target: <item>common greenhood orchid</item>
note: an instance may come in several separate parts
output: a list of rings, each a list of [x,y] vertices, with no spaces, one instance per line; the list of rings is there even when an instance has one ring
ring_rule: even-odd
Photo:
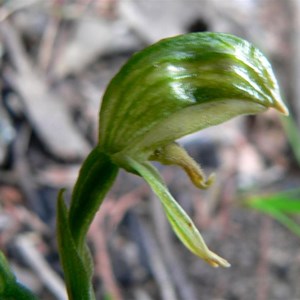
[[[119,168],[143,177],[160,200],[167,217],[175,233],[188,249],[214,267],[228,267],[230,263],[208,249],[201,235],[192,221],[169,192],[163,180],[150,161],[157,161],[169,165],[177,165],[183,168],[195,186],[206,189],[213,181],[213,174],[207,178],[200,167],[175,141],[186,135],[211,126],[219,124],[239,115],[254,114],[273,108],[284,114],[289,113],[281,99],[278,86],[271,67],[264,55],[250,43],[237,37],[227,34],[206,32],[188,34],[165,39],[133,55],[110,82],[104,95],[100,112],[99,133],[99,143],[84,162],[72,195],[70,207],[66,207],[61,192],[58,201],[58,236],[61,260],[63,265],[70,299],[95,299],[89,283],[92,275],[91,259],[85,243],[85,239],[88,228],[103,199],[113,183]]]

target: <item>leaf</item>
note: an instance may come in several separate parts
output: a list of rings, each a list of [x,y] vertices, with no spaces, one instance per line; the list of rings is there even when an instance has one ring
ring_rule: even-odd
[[[206,261],[206,262],[215,267],[221,266],[225,267],[229,267],[230,265],[227,261],[208,249],[201,235],[190,218],[171,195],[154,167],[147,163],[141,164],[136,161],[130,159],[129,164],[146,180],[160,200],[162,204],[171,225],[174,231],[178,237],[189,250]]]
[[[86,264],[86,260],[83,256],[78,250],[74,242],[72,234],[70,230],[68,219],[68,215],[67,208],[64,202],[63,195],[63,190],[58,194],[57,209],[57,235],[60,259],[64,270],[65,279],[69,296],[69,300],[80,300],[84,299],[89,300],[95,299],[94,295],[91,281],[92,271],[90,264]]]
[[[1,251],[0,254],[0,299],[7,300],[37,300],[36,296],[28,289],[24,286],[18,282],[15,276],[10,269],[9,265],[3,253]]]

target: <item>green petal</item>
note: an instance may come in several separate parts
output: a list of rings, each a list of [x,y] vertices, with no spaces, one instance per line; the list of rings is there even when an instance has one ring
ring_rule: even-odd
[[[266,110],[265,107],[257,103],[253,103],[249,101],[244,101],[232,99],[229,99],[216,102],[211,102],[187,107],[181,110],[176,112],[164,120],[141,138],[130,146],[130,148],[122,152],[128,152],[134,155],[139,151],[146,154],[148,156],[163,143],[165,145],[180,138],[181,137],[200,130],[216,125],[220,124],[234,117],[247,114],[254,114],[262,112]]]
[[[240,114],[250,114],[259,112],[269,107],[273,107],[284,113],[287,111],[280,97],[278,86],[269,62],[259,50],[246,41],[228,34],[205,32],[207,33],[194,33],[165,39],[135,54],[111,81],[104,96],[100,116],[100,143],[107,152],[112,153],[121,152],[142,155],[141,151],[153,150],[159,145],[167,144],[182,136],[212,125],[216,125]]]
[[[229,267],[230,265],[227,261],[208,249],[200,233],[190,218],[171,195],[157,171],[150,163],[140,163],[132,159],[128,159],[128,164],[139,174],[146,180],[160,200],[170,223],[177,236],[188,249],[211,265],[215,267],[221,266],[225,267]]]

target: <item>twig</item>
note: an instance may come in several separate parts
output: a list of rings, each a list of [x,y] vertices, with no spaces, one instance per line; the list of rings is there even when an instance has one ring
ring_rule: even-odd
[[[89,235],[94,246],[95,250],[95,261],[96,265],[95,270],[98,275],[102,278],[105,288],[109,294],[115,300],[121,300],[122,296],[119,288],[114,276],[109,253],[106,246],[108,233],[120,223],[128,209],[135,205],[140,201],[140,196],[146,192],[144,186],[128,193],[119,199],[109,198],[102,204],[101,209],[97,214],[89,230]],[[104,224],[107,219],[108,227]],[[106,228],[104,233],[104,227]]]
[[[34,184],[32,180],[31,172],[28,163],[26,155],[29,143],[31,133],[31,129],[27,126],[23,126],[18,133],[15,144],[13,148],[13,153],[15,161],[15,165],[14,168],[16,173],[18,177],[18,182],[23,193],[25,194],[26,200],[30,208],[33,209],[39,206],[40,200],[35,190]]]
[[[145,42],[150,44],[155,42],[166,36],[171,36],[183,33],[183,29],[181,25],[177,23],[175,18],[171,26],[166,21],[163,26],[161,22],[161,24],[163,27],[157,25],[161,20],[161,18],[157,18],[155,23],[151,22],[151,20],[148,15],[144,13],[141,9],[139,9],[138,1],[118,1],[118,12],[121,16],[126,22],[129,27]],[[153,2],[154,7],[156,8],[158,3]],[[160,6],[164,6],[162,1]]]
[[[38,64],[40,68],[40,69],[45,71],[48,69],[50,62],[52,56],[54,43],[56,38],[59,27],[60,22],[58,18],[49,16],[49,20],[46,28],[42,38],[40,48],[39,46],[38,59]]]
[[[103,213],[101,209],[101,214],[96,214],[95,218],[89,229],[89,236],[94,246],[95,252],[95,269],[96,273],[100,276],[103,281],[105,289],[112,299],[117,300],[121,300],[123,299],[119,288],[117,284],[114,276],[110,258],[107,247],[107,238],[105,233],[103,229]]]
[[[51,269],[49,265],[42,256],[36,249],[34,239],[36,237],[31,234],[21,235],[16,238],[15,243],[19,250],[22,256],[26,261],[30,267],[34,270],[44,284],[55,297],[59,300],[67,300],[67,296],[64,284],[54,271]]]
[[[165,261],[169,270],[170,277],[174,283],[179,294],[181,299],[195,300],[199,299],[198,298],[195,291],[193,287],[190,283],[187,277],[179,258],[175,253],[173,249],[170,228],[158,199],[151,199],[152,207],[151,213],[155,227],[155,232],[157,236],[162,249],[163,262]]]
[[[152,300],[152,298],[143,290],[138,288],[134,290],[135,299],[140,300]]]
[[[260,259],[258,263],[257,272],[257,300],[265,300],[269,299],[268,295],[269,293],[268,270],[268,252],[270,245],[271,219],[267,216],[262,216],[262,223],[260,233],[259,244],[260,242],[259,250],[260,248]]]
[[[2,22],[13,14],[29,6],[31,6],[40,2],[43,2],[40,0],[25,0],[21,1],[10,1],[9,5],[11,6],[9,8],[8,5],[2,6],[0,9],[0,22]]]
[[[18,233],[21,227],[21,226],[20,222],[16,222],[15,220],[12,220],[11,215],[10,217],[7,213],[7,210],[3,211],[3,214],[6,218],[7,223],[2,225],[5,225],[2,227],[1,225],[0,245],[0,249],[4,249],[5,247],[11,239],[14,236]]]
[[[1,33],[3,39],[3,43],[4,43],[10,56],[10,58],[14,66],[18,73],[26,73],[30,72],[30,63],[25,52],[20,39],[15,30],[10,26],[8,22],[1,22],[0,25],[0,35]]]
[[[109,212],[110,217],[109,222],[109,227],[110,229],[115,228],[118,226],[127,211],[141,201],[141,199],[147,192],[147,188],[143,185],[128,193],[121,197],[116,201],[114,203],[112,206],[111,210]]]
[[[171,276],[170,272],[167,270],[164,259],[161,256],[161,249],[159,249],[159,246],[152,231],[146,223],[140,220],[140,230],[142,230],[146,252],[149,259],[149,264],[157,283],[159,287],[161,298],[163,300],[174,300],[178,299],[174,287],[172,283]],[[184,298],[189,300],[192,298]]]
[[[26,111],[26,116],[34,128],[36,133],[44,143],[47,149],[55,156],[65,160],[76,159],[81,158],[86,156],[90,148],[88,143],[76,128],[67,107],[62,100],[48,85],[42,73],[34,69],[26,53],[16,30],[7,22],[2,22],[0,28],[0,32],[3,38],[3,42],[12,61],[15,66],[16,72],[6,70],[4,77],[12,87],[17,91],[24,103]]]
[[[20,221],[30,227],[35,232],[37,232],[44,236],[46,236],[44,235],[50,236],[51,232],[49,227],[34,214],[25,208],[23,207],[17,207],[16,209],[16,213]]]
[[[228,235],[233,228],[232,229],[233,225],[232,222],[230,218],[230,207],[233,202],[234,198],[235,200],[236,187],[235,183],[236,179],[234,175],[230,174],[228,174],[228,177],[224,183],[224,185],[222,188],[223,194],[221,198],[221,205],[220,210],[217,216],[218,221],[220,221],[223,235]]]

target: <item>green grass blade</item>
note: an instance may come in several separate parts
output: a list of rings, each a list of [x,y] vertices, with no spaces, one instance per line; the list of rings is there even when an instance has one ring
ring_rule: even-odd
[[[294,189],[296,190],[287,191],[267,196],[255,197],[251,198],[248,203],[251,207],[261,211],[266,212],[275,210],[279,211],[283,213],[300,213],[300,189]]]
[[[300,237],[300,225],[295,222],[288,214],[300,214],[300,189],[295,189],[293,190],[287,191],[267,196],[255,197],[251,198],[247,203],[250,207],[271,216],[282,224],[295,234]]]

